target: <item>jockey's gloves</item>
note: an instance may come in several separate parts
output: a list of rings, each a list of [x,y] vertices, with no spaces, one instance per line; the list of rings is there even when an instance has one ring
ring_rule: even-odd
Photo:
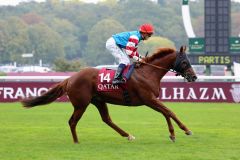
[[[137,56],[133,56],[133,59],[137,61],[141,61],[142,59],[141,58]]]

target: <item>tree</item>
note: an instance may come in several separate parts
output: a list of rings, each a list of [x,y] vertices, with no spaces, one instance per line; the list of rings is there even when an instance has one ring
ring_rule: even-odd
[[[155,32],[154,36],[159,36],[164,37],[173,41],[176,47],[186,44],[188,39],[183,26],[181,12],[181,2],[178,0],[158,0],[162,5],[157,4],[149,0],[121,0],[103,0],[102,2],[95,4],[79,2],[80,0],[63,1],[57,0],[48,0],[43,3],[30,2],[28,3],[22,3],[16,6],[1,6],[0,15],[2,23],[0,21],[0,53],[1,55],[0,62],[14,61],[21,62],[22,58],[20,57],[22,53],[27,53],[35,51],[35,63],[40,57],[46,59],[44,62],[52,63],[55,58],[59,56],[64,56],[68,59],[85,58],[89,65],[104,64],[110,64],[114,62],[114,58],[105,51],[105,41],[114,33],[125,31],[129,31],[138,29],[139,25],[143,23],[152,23],[155,27]],[[204,1],[200,1],[196,3],[191,3],[191,15],[194,27],[199,25],[199,17],[203,15],[204,7]],[[95,26],[106,19],[117,21],[114,26],[110,25],[103,29],[96,28]],[[233,12],[239,13],[239,4],[235,3],[232,7]],[[233,21],[232,26],[234,35],[236,35],[237,29]],[[16,19],[13,25],[7,25],[12,17]],[[201,27],[199,32],[202,33]]]
[[[50,24],[49,24],[51,28],[58,32],[63,38],[62,40],[63,40],[65,54],[67,59],[72,59],[81,57],[80,56],[80,42],[77,36],[78,28],[73,24],[67,20],[65,19],[53,18],[55,19],[51,20]]]
[[[26,24],[30,25],[37,24],[43,22],[43,18],[39,15],[33,12],[29,13],[27,13],[21,16],[22,19]]]
[[[151,37],[149,40],[145,41],[144,42],[139,44],[139,48],[138,50],[141,55],[144,56],[145,53],[148,52],[151,54],[152,53],[158,48],[163,47],[176,48],[174,42],[173,42],[170,40],[166,38],[162,37],[158,37],[154,36],[156,37]]]
[[[53,61],[57,58],[66,56],[65,55],[64,51],[63,38],[59,34],[44,24],[38,24],[31,26],[28,31],[29,39],[29,47],[28,49],[29,51],[34,53],[34,60],[35,64],[40,59],[41,59],[45,62],[49,63],[53,63]]]
[[[194,19],[193,23],[193,27],[197,37],[204,37],[204,16],[200,16],[198,17],[195,19]]]
[[[86,66],[86,62],[85,64],[84,60],[80,59],[79,60],[67,61],[66,59],[62,58],[58,58],[58,59],[54,61],[54,70],[59,72],[74,71],[78,71],[85,66]]]
[[[113,19],[104,19],[96,24],[91,30],[89,34],[87,46],[86,53],[84,56],[84,57],[89,65],[93,66],[101,64],[113,64],[114,62],[114,57],[106,50],[105,45],[106,42],[108,38],[112,37],[110,36],[116,33],[125,31],[125,29],[123,25],[122,25],[117,21]]]
[[[1,38],[4,38],[0,41],[1,55],[2,53],[1,58],[3,62],[7,62],[12,61],[21,62],[22,58],[21,57],[22,53],[26,52],[26,48],[28,41],[27,30],[27,26],[22,20],[17,17],[11,17],[5,21],[1,21],[3,22],[0,24],[1,31],[0,34]]]
[[[157,1],[158,3],[159,4],[163,6],[166,4],[166,1],[164,0],[159,0]]]
[[[1,55],[0,63],[2,63],[9,60],[10,58],[8,54],[6,54],[6,50],[7,42],[9,38],[6,32],[7,28],[6,23],[6,21],[4,21],[0,20],[0,57]]]

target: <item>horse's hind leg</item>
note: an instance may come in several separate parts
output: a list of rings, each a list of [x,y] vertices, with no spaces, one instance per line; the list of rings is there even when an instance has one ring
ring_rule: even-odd
[[[78,139],[76,131],[76,127],[78,122],[82,116],[85,111],[91,100],[91,98],[90,94],[85,94],[85,96],[80,96],[81,94],[79,93],[78,95],[74,95],[74,96],[69,95],[69,98],[71,102],[74,107],[74,111],[70,119],[69,120],[69,124],[71,131],[74,143],[78,143]]]
[[[74,143],[78,143],[78,139],[76,131],[76,126],[80,118],[81,118],[87,107],[87,106],[83,107],[74,107],[74,111],[70,119],[69,120],[69,124],[71,131]]]
[[[100,101],[96,101],[92,103],[97,107],[97,108],[100,114],[103,121],[117,132],[122,136],[125,137],[129,138],[128,139],[128,140],[132,140],[136,138],[135,137],[129,134],[120,128],[115,124],[113,123],[109,114],[107,106],[105,102]]]

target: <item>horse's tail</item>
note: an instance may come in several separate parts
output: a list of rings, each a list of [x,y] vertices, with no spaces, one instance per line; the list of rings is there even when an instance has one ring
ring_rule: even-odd
[[[21,102],[23,106],[23,107],[27,108],[31,108],[39,105],[43,105],[48,104],[54,101],[58,98],[62,96],[66,91],[67,83],[68,83],[68,79],[65,80],[57,84],[52,88],[48,91],[42,95],[37,97],[35,97],[24,99]]]

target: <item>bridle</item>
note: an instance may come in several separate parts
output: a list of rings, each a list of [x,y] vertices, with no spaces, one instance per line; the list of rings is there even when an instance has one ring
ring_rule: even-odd
[[[186,54],[183,54],[179,52],[177,52],[177,55],[175,63],[173,67],[174,70],[178,72],[182,73],[189,68],[191,68],[191,67],[190,63]],[[183,68],[182,66],[182,62],[183,63],[185,64]]]
[[[177,54],[175,64],[174,64],[172,69],[169,69],[155,65],[148,63],[144,61],[140,61],[140,63],[151,66],[152,67],[162,70],[168,71],[171,72],[176,73],[176,76],[179,76],[180,75],[185,78],[189,76],[190,75],[188,75],[183,72],[184,68],[185,70],[191,67],[190,63],[186,63],[186,67],[182,68],[181,65],[182,62],[187,59],[188,60],[187,56],[184,54],[180,54],[178,51]]]
[[[176,55],[176,60],[174,64],[171,69],[169,69],[152,64],[145,62],[143,61],[139,63],[145,64],[158,69],[163,70],[170,72],[176,73],[176,76],[181,76],[186,79],[190,82],[194,82],[197,78],[197,76],[192,76],[191,73],[187,72],[188,69],[192,67],[188,58],[186,54],[181,52],[177,52]],[[146,55],[145,58],[147,55],[146,53]]]

